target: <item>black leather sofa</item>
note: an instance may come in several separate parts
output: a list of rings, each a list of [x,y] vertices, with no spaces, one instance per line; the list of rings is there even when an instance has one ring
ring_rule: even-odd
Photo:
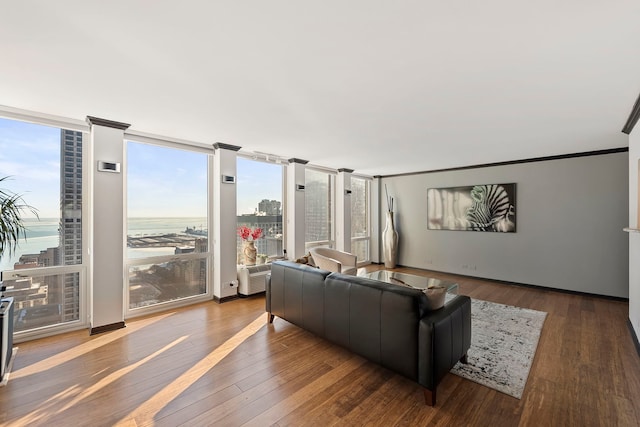
[[[266,309],[271,324],[275,315],[364,357],[412,380],[424,387],[425,402],[429,405],[435,405],[437,385],[458,361],[465,363],[471,339],[471,310],[470,297],[458,295],[439,310],[428,311],[425,294],[420,290],[364,278],[334,273],[304,265],[286,261],[279,261],[272,264],[271,273],[266,279]]]

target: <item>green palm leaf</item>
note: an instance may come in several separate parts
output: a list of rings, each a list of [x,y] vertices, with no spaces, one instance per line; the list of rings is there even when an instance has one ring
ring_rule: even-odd
[[[14,253],[21,238],[26,239],[26,228],[22,219],[23,214],[28,210],[38,218],[37,209],[25,203],[22,195],[14,193],[8,190],[0,188],[0,258],[6,254],[10,256]],[[10,177],[0,178],[0,184],[9,178]]]

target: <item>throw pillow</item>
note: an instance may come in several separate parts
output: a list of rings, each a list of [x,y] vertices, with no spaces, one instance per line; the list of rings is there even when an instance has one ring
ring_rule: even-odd
[[[295,260],[296,263],[305,264],[313,267],[317,267],[314,261],[310,252],[308,253],[302,257]]]
[[[446,293],[446,288],[441,286],[434,286],[423,290],[423,293],[427,296],[428,309],[435,310],[443,307],[444,305]]]
[[[302,257],[295,260],[296,263],[304,264],[308,264],[308,258],[306,255]]]
[[[317,267],[313,258],[310,252],[305,256],[308,258],[307,264],[314,267]]]

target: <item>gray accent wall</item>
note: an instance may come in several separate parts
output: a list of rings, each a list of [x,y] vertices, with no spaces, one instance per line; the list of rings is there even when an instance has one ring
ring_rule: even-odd
[[[628,235],[623,230],[629,219],[629,198],[628,152],[617,153],[452,171],[448,171],[381,178],[381,219],[387,209],[384,199],[385,183],[390,196],[394,197],[396,226],[399,233],[398,265],[593,294],[629,298],[629,250]],[[427,188],[433,188],[513,182],[517,184],[517,233],[509,233],[433,230],[427,230]]]

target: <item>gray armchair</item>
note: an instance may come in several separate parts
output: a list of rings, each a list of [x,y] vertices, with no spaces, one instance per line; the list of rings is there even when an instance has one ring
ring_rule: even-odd
[[[357,257],[352,254],[334,249],[323,247],[318,247],[310,249],[310,250],[314,263],[320,268],[332,272],[336,272],[344,274],[353,275],[357,275]]]

